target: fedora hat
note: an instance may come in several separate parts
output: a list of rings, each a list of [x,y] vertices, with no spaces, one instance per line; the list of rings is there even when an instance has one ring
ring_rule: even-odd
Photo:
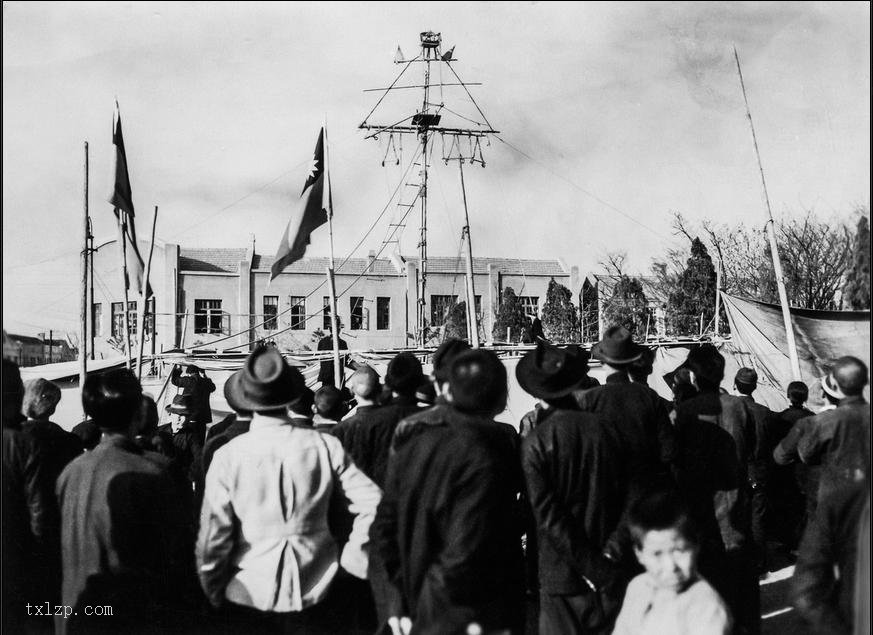
[[[226,381],[223,390],[225,399],[231,409],[236,412],[249,410],[237,402],[237,395],[240,394],[239,382],[242,376],[242,368],[233,373]]]
[[[176,414],[186,416],[190,416],[194,411],[194,405],[191,396],[186,394],[181,394],[175,396],[170,404],[165,407],[166,411],[172,414]]]
[[[725,363],[724,357],[713,344],[704,344],[690,350],[686,360],[674,370],[663,375],[664,382],[672,388],[676,380],[677,373],[683,369],[692,371],[695,376],[710,384],[717,385],[723,380]]]
[[[643,347],[633,342],[631,333],[624,326],[614,326],[607,329],[602,340],[598,342],[592,347],[591,356],[606,363],[619,365],[628,364],[637,360],[643,355]]]
[[[274,347],[260,346],[248,356],[237,378],[232,377],[226,393],[233,402],[242,409],[255,412],[283,408],[295,400],[299,395],[304,384],[302,376],[298,370],[289,366]]]
[[[581,385],[587,377],[588,369],[588,353],[576,346],[569,346],[564,350],[543,342],[538,342],[537,347],[522,358],[516,367],[516,377],[521,387],[535,398],[550,399],[565,396]]]
[[[830,396],[836,399],[842,399],[846,396],[839,387],[832,373],[829,373],[820,379],[823,391]]]

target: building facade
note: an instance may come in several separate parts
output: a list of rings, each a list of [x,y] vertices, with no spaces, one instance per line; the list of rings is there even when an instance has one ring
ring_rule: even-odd
[[[77,350],[71,347],[65,340],[57,339],[47,339],[10,333],[4,333],[3,350],[3,357],[12,361],[21,367],[36,366],[51,363],[73,361],[77,356]]]
[[[156,241],[149,280],[154,293],[145,327],[145,353],[197,347],[220,351],[248,351],[252,341],[273,340],[281,350],[313,350],[317,341],[329,328],[327,258],[311,257],[294,263],[270,283],[270,268],[274,257],[255,253],[252,248],[187,248]],[[341,334],[352,350],[401,348],[415,345],[415,321],[420,269],[417,258],[375,258],[374,254],[337,263],[335,275],[338,317],[342,323]],[[509,286],[518,294],[530,315],[539,315],[545,302],[548,283],[552,278],[578,294],[578,273],[557,260],[530,260],[495,258],[474,258],[474,284],[481,333],[488,342],[502,291]],[[124,329],[124,303],[117,245],[111,242],[100,247],[94,257],[94,282],[88,329],[97,359],[120,354]],[[439,328],[452,304],[466,298],[465,260],[448,257],[428,258],[425,310],[429,325]],[[138,335],[139,295],[130,290],[127,308],[132,340]],[[139,251],[146,255],[149,245],[142,243]]]

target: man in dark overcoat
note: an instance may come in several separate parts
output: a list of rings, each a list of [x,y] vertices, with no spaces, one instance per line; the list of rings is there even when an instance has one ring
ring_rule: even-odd
[[[632,498],[647,487],[665,486],[670,483],[670,467],[675,455],[675,446],[668,412],[658,395],[645,384],[631,382],[628,373],[628,366],[644,356],[644,347],[634,343],[630,332],[622,326],[615,326],[606,331],[603,339],[592,347],[591,355],[609,367],[612,372],[607,377],[604,385],[577,392],[576,397],[581,410],[594,413],[615,429],[623,443],[629,463],[629,483]]]
[[[63,604],[73,607],[74,615],[56,622],[60,633],[131,632],[183,630],[198,596],[194,574],[193,537],[190,519],[177,486],[169,473],[167,460],[158,454],[142,450],[133,440],[137,426],[136,415],[141,403],[142,392],[136,377],[127,369],[87,377],[82,394],[84,410],[103,431],[102,441],[95,449],[76,458],[65,468],[57,482],[57,494],[62,513]],[[86,615],[85,605],[112,606],[112,617]]]
[[[192,404],[190,417],[191,421],[198,423],[204,426],[212,422],[212,413],[209,398],[210,394],[216,390],[214,382],[206,376],[205,372],[194,364],[189,364],[186,368],[186,372],[183,376],[181,365],[175,365],[171,374],[171,383],[175,386],[182,388],[181,394],[191,397]]]
[[[516,506],[522,479],[517,456],[516,433],[510,425],[495,422],[492,417],[506,408],[507,384],[505,368],[493,352],[478,350],[458,354],[451,366],[447,405],[441,410],[440,421],[418,426],[413,440],[402,443],[390,457],[383,498],[371,534],[396,593],[392,617],[411,619],[414,633],[466,634],[474,623],[480,631],[522,633],[524,625],[524,582],[520,539],[521,525]]]
[[[516,368],[517,379],[524,390],[547,404],[541,421],[522,442],[522,463],[536,526],[540,596],[539,632],[544,635],[610,633],[620,608],[625,584],[629,578],[622,570],[623,554],[616,550],[619,525],[628,497],[624,450],[616,429],[608,424],[600,414],[579,411],[572,393],[587,380],[587,365],[577,349],[563,350],[540,342],[536,349],[526,354]]]

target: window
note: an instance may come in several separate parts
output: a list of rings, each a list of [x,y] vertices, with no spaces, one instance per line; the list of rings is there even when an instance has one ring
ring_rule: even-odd
[[[306,321],[305,308],[305,296],[289,296],[291,329],[294,330],[304,330]]]
[[[350,326],[351,330],[366,330],[367,328],[364,317],[365,316],[364,299],[363,297],[355,296],[350,296]]]
[[[92,303],[91,322],[91,337],[103,336],[102,303]]]
[[[436,327],[441,326],[445,323],[448,313],[457,301],[457,297],[452,295],[431,295],[431,326]]]
[[[530,318],[534,318],[538,316],[538,304],[539,298],[536,296],[519,296],[519,301],[526,315]]]
[[[155,298],[151,297],[148,301],[146,309],[145,321],[146,335],[150,334],[154,335],[155,321],[154,323],[155,315]]]
[[[278,296],[263,296],[264,330],[277,330],[277,325],[278,301]]]
[[[131,335],[133,336],[137,334],[137,301],[128,301],[128,323]]]
[[[481,319],[482,311],[481,307],[482,295],[475,295],[474,300],[475,312],[478,318]]]
[[[328,331],[332,330],[331,319],[330,298],[327,296],[323,296],[323,330]]]
[[[111,336],[114,338],[122,338],[124,329],[124,319],[123,302],[111,302],[112,326]],[[136,301],[128,301],[128,315],[130,334],[135,336],[136,332]]]
[[[221,310],[221,300],[213,300],[195,299],[194,304],[194,332],[197,334],[222,334],[222,322],[223,314]]]
[[[376,330],[390,330],[390,297],[376,297],[376,309],[377,315]]]

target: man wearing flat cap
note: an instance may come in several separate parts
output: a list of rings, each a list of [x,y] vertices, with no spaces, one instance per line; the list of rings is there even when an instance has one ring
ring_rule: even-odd
[[[753,395],[758,383],[758,375],[754,369],[743,367],[738,370],[734,379],[735,391],[751,414],[754,424],[754,443],[750,450],[750,478],[753,490],[752,495],[752,533],[758,552],[758,561],[759,573],[767,573],[766,554],[767,526],[770,514],[770,494],[769,477],[775,466],[772,456],[772,452],[776,445],[775,435],[779,425],[776,415],[766,406],[755,401]]]
[[[540,342],[536,349],[527,353],[516,366],[516,376],[521,388],[544,403],[542,421],[527,435],[522,444],[522,463],[536,526],[540,595],[539,633],[611,633],[627,580],[620,564],[622,554],[614,550],[619,522],[628,498],[625,451],[617,429],[600,414],[580,411],[572,393],[587,381],[587,354],[576,347],[562,349]]]
[[[240,377],[231,390],[239,406],[254,413],[248,432],[237,436],[215,452],[207,475],[196,555],[201,585],[211,604],[222,609],[228,624],[240,632],[282,632],[333,633],[349,631],[346,592],[347,574],[366,579],[368,534],[380,497],[380,489],[356,467],[335,437],[292,423],[286,409],[301,393],[304,385],[301,373],[288,365],[275,348],[259,347],[248,356]],[[329,529],[328,514],[333,496],[339,496],[354,517],[348,540],[341,551]]]
[[[606,378],[605,384],[576,394],[581,410],[598,414],[616,430],[624,445],[628,455],[631,496],[645,488],[670,484],[670,467],[675,455],[675,446],[668,411],[655,392],[644,384],[632,382],[628,373],[629,366],[643,357],[645,349],[633,341],[630,331],[620,325],[607,329],[602,340],[592,347],[591,355],[607,366],[612,372]]]

